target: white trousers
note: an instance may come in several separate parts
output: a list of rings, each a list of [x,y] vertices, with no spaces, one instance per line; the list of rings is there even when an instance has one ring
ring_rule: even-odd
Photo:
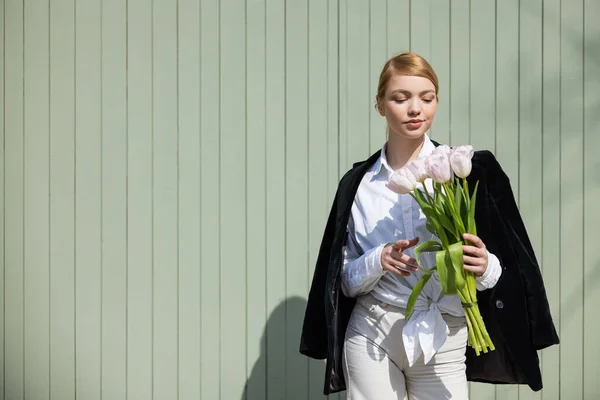
[[[419,400],[468,399],[468,386],[466,376],[465,354],[468,335],[465,318],[442,314],[450,330],[446,342],[425,366],[422,355],[412,367],[408,366],[402,338],[402,330],[405,323],[405,310],[379,301],[370,295],[366,295],[359,298],[353,311],[346,334],[344,346],[344,373],[347,386],[347,398],[354,400],[393,400],[400,399]]]

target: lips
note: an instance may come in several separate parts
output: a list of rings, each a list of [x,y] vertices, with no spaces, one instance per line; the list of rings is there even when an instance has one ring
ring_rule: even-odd
[[[406,122],[405,125],[408,130],[417,130],[421,128],[424,122],[425,121],[421,120],[414,119]]]

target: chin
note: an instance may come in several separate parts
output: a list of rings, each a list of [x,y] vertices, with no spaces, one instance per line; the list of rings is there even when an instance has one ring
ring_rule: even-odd
[[[430,127],[424,128],[422,127],[417,130],[408,130],[404,129],[396,131],[394,131],[390,130],[390,133],[403,138],[415,140],[416,139],[421,139],[425,134],[429,128]]]

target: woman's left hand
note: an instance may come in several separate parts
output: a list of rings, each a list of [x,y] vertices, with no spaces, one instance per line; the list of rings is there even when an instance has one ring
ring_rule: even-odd
[[[473,273],[477,276],[483,275],[487,268],[488,264],[488,253],[485,245],[481,239],[477,236],[466,233],[462,237],[474,245],[463,245],[463,251],[464,269]]]

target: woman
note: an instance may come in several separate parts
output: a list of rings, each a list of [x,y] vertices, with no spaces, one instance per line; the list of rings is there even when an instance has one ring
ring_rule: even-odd
[[[413,315],[408,322],[404,317],[408,298],[420,276],[412,248],[419,242],[431,240],[432,235],[426,228],[424,215],[410,195],[397,195],[385,186],[390,174],[412,161],[430,155],[438,145],[426,135],[433,120],[438,100],[438,83],[436,74],[426,60],[414,53],[405,53],[388,60],[381,73],[376,100],[379,113],[388,121],[388,139],[382,149],[365,161],[357,163],[341,179],[325,230],[310,291],[302,333],[300,352],[312,358],[327,359],[324,394],[347,390],[350,399],[468,399],[467,380],[494,383],[525,383],[536,391],[543,388],[536,351],[559,342],[550,313],[540,270],[513,196],[508,178],[492,154],[487,151],[475,152],[469,182],[479,182],[476,218],[478,236],[464,236],[474,246],[463,246],[465,269],[476,274],[480,311],[497,350],[477,356],[467,347],[467,328],[461,304],[457,296],[443,296],[437,277],[429,281],[419,298]],[[420,256],[427,268],[434,265],[434,259]]]

